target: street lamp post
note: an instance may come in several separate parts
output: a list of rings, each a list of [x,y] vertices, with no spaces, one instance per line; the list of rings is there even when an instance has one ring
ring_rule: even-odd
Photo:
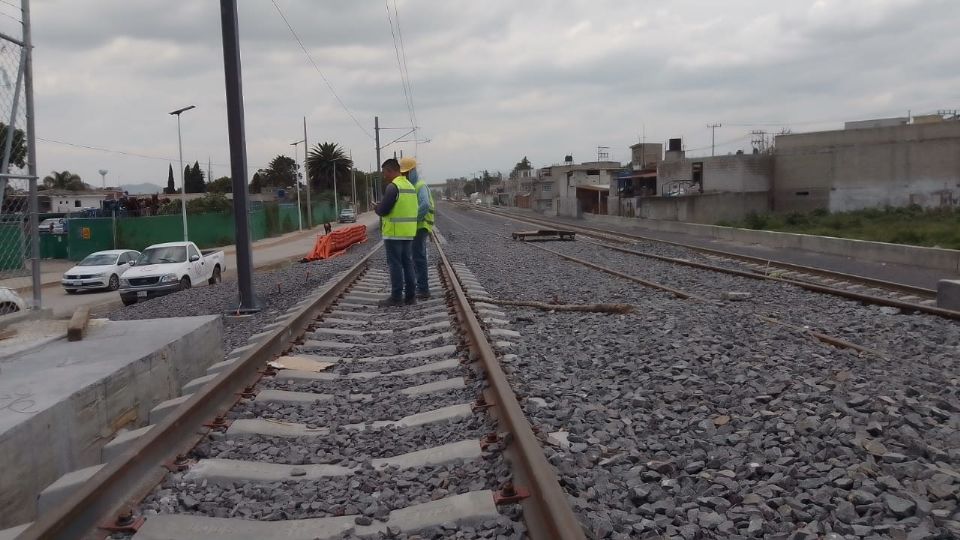
[[[178,134],[178,139],[180,166],[181,184],[182,191],[181,196],[181,210],[184,238],[184,242],[188,241],[188,229],[186,209],[186,194],[184,168],[183,162],[182,141],[180,117],[182,113],[195,108],[195,105],[191,105],[171,112],[168,114],[177,116]]]
[[[351,173],[352,195],[352,203],[356,212],[357,206],[357,195],[356,190],[355,171],[356,167],[354,165],[352,158],[352,150],[351,148],[349,157],[351,164]]]
[[[297,196],[298,214],[298,218],[299,230],[302,231],[303,227],[302,212],[300,196],[299,176],[299,172],[298,170],[295,180]],[[295,147],[295,162],[298,157],[297,146],[301,143],[305,143],[307,139],[303,139],[305,140],[296,141],[290,144]],[[304,173],[305,171],[306,164],[304,161]]]

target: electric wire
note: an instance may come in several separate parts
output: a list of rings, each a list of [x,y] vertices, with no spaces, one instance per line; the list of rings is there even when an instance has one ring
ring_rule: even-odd
[[[323,73],[314,59],[307,49],[278,4],[275,0],[271,0],[278,13],[286,25],[288,29],[303,51],[307,58],[313,66],[339,104],[350,117],[357,126],[371,139],[376,138],[361,124],[353,113],[340,97],[328,79]]]
[[[407,59],[405,51],[405,47],[396,0],[393,0],[394,4],[394,19],[396,23],[397,30],[397,34],[399,38],[401,56],[403,61],[403,71],[405,75],[409,98],[410,110],[412,118],[412,125],[414,132],[415,157],[417,155],[419,139],[417,132],[419,127],[418,119],[416,113],[414,102],[412,84],[410,78]]]
[[[411,98],[408,89],[407,79],[405,75],[401,58],[399,43],[395,29],[393,19],[390,8],[389,0],[385,0],[385,5],[393,41],[398,68],[400,74],[403,93],[410,121],[414,129],[416,128]]]

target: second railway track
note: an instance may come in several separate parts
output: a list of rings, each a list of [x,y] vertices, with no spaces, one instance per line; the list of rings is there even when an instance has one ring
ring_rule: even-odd
[[[115,538],[154,540],[186,538],[231,539],[383,537],[426,538],[583,538],[582,532],[529,424],[521,411],[483,328],[494,326],[499,314],[492,305],[468,305],[465,289],[482,296],[482,288],[468,275],[460,276],[438,247],[439,271],[431,270],[432,299],[401,308],[377,308],[390,286],[386,272],[368,267],[372,253],[313,297],[306,298],[296,312],[276,325],[271,334],[197,393],[174,414],[151,428],[135,448],[108,464],[57,510],[48,514],[26,531],[23,538],[96,538],[112,532]]]
[[[818,268],[777,261],[646,237],[638,235],[583,226],[572,226],[568,224],[529,216],[522,216],[511,213],[482,209],[480,211],[518,222],[567,229],[595,239],[597,244],[605,248],[641,257],[754,279],[776,281],[790,284],[812,291],[839,296],[865,303],[930,314],[952,319],[960,319],[960,312],[937,307],[935,290]],[[659,245],[671,250],[670,254],[657,253],[649,249],[652,245]]]

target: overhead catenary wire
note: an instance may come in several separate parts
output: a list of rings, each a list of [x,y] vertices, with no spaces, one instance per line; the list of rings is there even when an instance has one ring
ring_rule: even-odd
[[[353,113],[341,98],[305,46],[303,42],[292,26],[280,7],[275,0],[271,0],[274,6],[290,32],[299,45],[302,50],[336,100],[357,126],[362,131],[370,138],[374,140],[374,136],[361,124]]]
[[[403,71],[406,78],[406,83],[409,97],[410,111],[412,118],[412,125],[414,132],[414,137],[415,155],[417,154],[419,137],[417,136],[417,132],[419,125],[414,102],[412,84],[410,77],[402,32],[397,5],[397,1],[393,0],[394,6],[394,19],[396,23],[397,33],[399,39],[401,56],[403,63]]]
[[[394,46],[397,63],[401,79],[402,90],[404,95],[405,102],[412,129],[416,132],[416,125],[414,109],[412,99],[407,73],[405,70],[403,56],[401,53],[401,43],[397,35],[399,28],[399,24],[395,30],[394,19],[390,7],[390,0],[385,0],[385,6]]]

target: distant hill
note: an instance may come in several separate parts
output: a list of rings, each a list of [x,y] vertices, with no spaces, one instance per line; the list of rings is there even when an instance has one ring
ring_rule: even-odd
[[[163,187],[152,183],[141,183],[139,184],[126,184],[121,186],[121,189],[131,194],[147,194],[162,193]]]

